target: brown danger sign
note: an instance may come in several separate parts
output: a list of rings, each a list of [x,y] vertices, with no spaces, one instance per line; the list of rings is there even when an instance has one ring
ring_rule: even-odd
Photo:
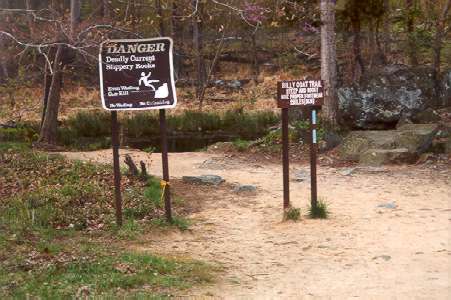
[[[107,40],[101,44],[99,58],[99,66],[102,104],[106,110],[133,110],[156,109],[170,108],[175,107],[177,101],[176,96],[175,85],[173,73],[173,58],[172,54],[173,46],[172,38],[162,37],[163,38],[145,39]]]
[[[277,88],[278,94],[277,99],[277,103],[279,108],[288,108],[292,106],[321,106],[323,101],[323,82],[320,80],[295,80],[291,81],[284,81],[278,82]]]

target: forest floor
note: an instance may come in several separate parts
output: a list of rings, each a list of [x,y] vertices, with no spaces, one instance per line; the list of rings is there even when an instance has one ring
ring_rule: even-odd
[[[129,245],[130,249],[145,252],[185,256],[217,264],[224,268],[224,273],[214,285],[192,289],[179,295],[200,298],[255,299],[304,299],[360,297],[364,299],[450,299],[450,274],[451,168],[447,165],[390,166],[382,168],[337,168],[321,165],[318,171],[319,196],[327,203],[331,214],[327,220],[310,219],[307,215],[310,191],[308,163],[291,163],[291,200],[293,206],[302,209],[301,221],[282,221],[282,183],[281,164],[268,161],[245,159],[226,154],[197,152],[194,153],[170,153],[170,174],[173,179],[188,175],[212,174],[221,176],[227,181],[217,187],[192,187],[203,189],[205,196],[201,209],[190,215],[191,223],[190,230],[182,232],[176,230],[159,234],[150,234]],[[121,150],[121,155],[128,153],[137,161],[145,160],[152,175],[162,176],[160,155],[131,150]],[[72,152],[62,153],[68,158],[107,163],[112,162],[111,149],[93,152]],[[237,194],[232,191],[232,183],[257,185],[256,194]]]

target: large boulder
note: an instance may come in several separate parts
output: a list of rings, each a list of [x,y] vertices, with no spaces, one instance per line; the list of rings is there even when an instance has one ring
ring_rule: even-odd
[[[415,160],[418,156],[428,150],[431,146],[433,140],[439,129],[438,124],[407,124],[400,127],[396,130],[374,131],[352,131],[344,140],[337,150],[344,159],[358,161],[363,164],[378,165],[388,163],[410,163]]]
[[[437,101],[434,96],[435,92],[435,86],[433,78],[433,70],[428,67],[409,68],[401,65],[391,65],[374,72],[366,74],[362,79],[360,84],[355,84],[352,86],[338,88],[339,105],[342,117],[345,123],[356,129],[387,129],[394,128],[402,116],[412,117],[428,108],[434,107],[441,102],[443,104],[445,98],[451,96],[451,72],[444,72],[448,75],[442,81],[442,101]]]

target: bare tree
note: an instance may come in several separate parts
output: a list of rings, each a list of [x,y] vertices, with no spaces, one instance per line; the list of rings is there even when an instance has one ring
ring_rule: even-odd
[[[435,25],[436,29],[435,35],[433,43],[433,62],[434,76],[436,95],[437,102],[439,98],[440,92],[441,59],[441,52],[443,45],[443,40],[446,35],[449,31],[451,27],[446,28],[446,21],[447,21],[451,5],[451,0],[447,0],[443,7],[442,11],[438,17]],[[443,103],[436,103],[438,106]]]
[[[53,74],[44,107],[45,111],[39,136],[38,145],[46,147],[49,145],[55,145],[57,137],[58,117],[59,108],[64,66],[63,62],[63,58],[66,54],[68,49],[62,44],[58,44],[53,64]],[[80,20],[80,16],[81,0],[71,0],[71,10],[70,31],[72,42],[75,38]],[[49,78],[45,74],[44,82],[45,88],[47,87]],[[64,39],[63,35],[60,33],[60,39]],[[45,90],[44,95],[45,97]]]
[[[405,6],[406,12],[406,28],[408,37],[407,38],[407,48],[409,63],[410,65],[414,66],[418,65],[418,61],[415,37],[414,22],[414,0],[406,0]]]
[[[326,122],[331,126],[336,126],[337,122],[338,104],[336,92],[337,76],[336,67],[337,69],[336,60],[336,51],[335,28],[335,0],[321,0],[320,4],[321,16],[321,77],[325,85],[325,99],[323,115]]]
[[[193,0],[193,5],[195,8],[195,13],[192,19],[193,29],[193,46],[195,55],[196,65],[197,82],[196,87],[196,98],[200,99],[201,94],[205,84],[205,79],[206,75],[204,58],[203,55],[203,25],[202,14],[204,5],[201,1]]]

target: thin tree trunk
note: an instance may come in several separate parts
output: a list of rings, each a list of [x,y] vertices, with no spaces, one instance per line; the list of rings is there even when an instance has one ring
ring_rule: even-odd
[[[196,88],[196,98],[199,99],[204,85],[205,85],[205,65],[203,57],[203,39],[202,16],[203,4],[199,1],[193,0],[193,6],[198,5],[198,10],[195,16],[193,16],[193,46],[195,54],[196,64],[197,81]],[[202,104],[199,105],[202,107]]]
[[[384,8],[383,27],[383,36],[382,40],[384,44],[383,49],[385,60],[390,56],[391,49],[390,44],[391,46],[390,19],[390,1],[388,0],[384,0]]]
[[[433,71],[434,69],[433,77],[435,85],[435,92],[436,106],[446,103],[441,103],[439,102],[441,92],[440,88],[441,66],[441,52],[443,44],[443,39],[446,34],[445,30],[446,20],[447,20],[451,5],[451,0],[447,0],[440,15],[437,20],[436,25],[436,33],[434,38],[433,47]]]
[[[260,72],[259,68],[258,57],[257,43],[256,38],[256,33],[254,30],[251,34],[251,46],[250,57],[252,61],[252,76],[254,83],[258,84],[258,77]]]
[[[361,77],[365,70],[362,56],[361,51],[361,25],[360,14],[358,11],[354,11],[351,16],[351,23],[353,34],[353,81],[359,81]]]
[[[71,32],[72,38],[74,38],[77,30],[78,28],[78,24],[80,23],[81,13],[80,8],[81,10],[81,0],[71,0]]]
[[[331,0],[321,0],[320,6],[321,12],[321,77],[325,85],[325,92],[323,116],[328,125],[335,128],[337,125],[338,104],[336,92],[336,84],[337,79],[336,50],[335,23],[335,1]]]
[[[111,17],[110,10],[108,2],[110,1],[107,0],[102,0],[102,11],[103,17],[109,19]]]
[[[155,2],[156,12],[159,17],[158,16],[159,22],[159,32],[160,36],[164,36],[166,33],[165,34],[165,29],[163,17],[163,12],[161,4],[161,0],[155,0]]]
[[[48,99],[45,112],[45,117],[41,128],[39,142],[40,144],[49,145],[56,145],[57,129],[57,121],[60,99],[60,95],[62,79],[62,57],[64,49],[62,45],[59,45],[56,52],[53,67],[53,74],[49,91],[48,95]]]
[[[416,45],[415,39],[413,10],[414,10],[414,0],[406,0],[406,8],[407,18],[406,22],[407,36],[407,52],[410,66],[414,66],[418,65],[418,61]]]

